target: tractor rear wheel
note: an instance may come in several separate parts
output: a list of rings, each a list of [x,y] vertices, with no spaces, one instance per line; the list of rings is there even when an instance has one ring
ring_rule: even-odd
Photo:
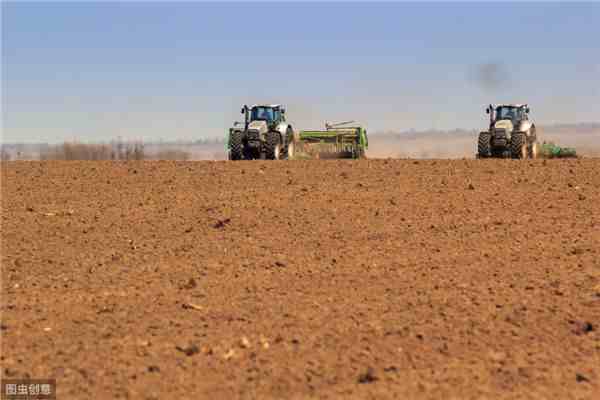
[[[292,130],[288,128],[285,138],[285,143],[282,144],[282,158],[285,159],[291,159],[294,157],[295,145],[293,132]]]
[[[287,146],[286,157],[288,159],[292,159],[294,156],[295,149],[295,145],[293,137],[288,137],[289,142],[288,142]]]
[[[230,160],[239,160],[243,159],[243,133],[239,131],[235,131],[231,133],[230,140]]]
[[[478,158],[483,158],[490,157],[491,155],[491,135],[487,132],[482,132],[479,134],[478,143]]]
[[[538,145],[537,140],[533,140],[528,147],[528,157],[531,159],[537,159],[538,153]]]
[[[267,132],[266,139],[265,158],[271,160],[276,160],[280,159],[281,153],[281,145],[282,147],[280,135],[278,132],[269,131],[271,132]]]
[[[523,159],[527,158],[528,153],[526,135],[522,133],[513,133],[511,140],[511,157],[515,159]]]

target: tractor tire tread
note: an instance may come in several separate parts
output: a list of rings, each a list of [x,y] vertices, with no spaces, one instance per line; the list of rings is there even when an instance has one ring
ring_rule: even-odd
[[[231,160],[242,160],[244,151],[243,144],[243,133],[238,131],[231,133],[230,142],[230,156]]]

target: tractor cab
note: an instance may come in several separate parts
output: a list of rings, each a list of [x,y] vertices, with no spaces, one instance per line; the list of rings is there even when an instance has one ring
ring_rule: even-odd
[[[529,107],[525,104],[526,105],[516,104],[502,104],[495,107],[491,105],[485,110],[490,116],[490,121],[491,127],[496,121],[507,120],[511,121],[516,126],[519,122],[528,120]]]
[[[250,107],[244,106],[241,111],[242,114],[245,114],[247,123],[255,121],[265,121],[269,126],[273,126],[285,121],[285,109],[280,105],[274,104],[276,105],[254,105]]]
[[[496,120],[508,119],[514,122],[526,120],[527,116],[526,108],[523,106],[519,107],[513,106],[498,106],[496,109]]]

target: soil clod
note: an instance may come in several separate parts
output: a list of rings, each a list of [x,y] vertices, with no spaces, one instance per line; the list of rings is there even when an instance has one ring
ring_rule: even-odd
[[[194,344],[190,344],[189,346],[184,347],[176,346],[176,349],[181,352],[185,354],[187,356],[192,356],[199,353],[200,352],[199,348],[195,345]]]
[[[378,378],[375,374],[375,372],[373,368],[369,367],[365,372],[359,375],[358,379],[358,383],[363,384],[373,383],[374,382],[378,380]]]

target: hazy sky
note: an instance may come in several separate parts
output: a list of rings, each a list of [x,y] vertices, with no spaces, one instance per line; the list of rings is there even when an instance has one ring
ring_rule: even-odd
[[[248,3],[92,2],[42,3],[2,2],[2,96],[4,141],[110,140],[119,136],[130,139],[186,139],[221,136],[239,115],[240,104],[260,102],[279,102],[288,105],[288,119],[300,128],[318,128],[326,121],[357,119],[371,130],[477,128],[486,126],[485,104],[491,102],[528,102],[538,123],[600,121],[600,3]]]

